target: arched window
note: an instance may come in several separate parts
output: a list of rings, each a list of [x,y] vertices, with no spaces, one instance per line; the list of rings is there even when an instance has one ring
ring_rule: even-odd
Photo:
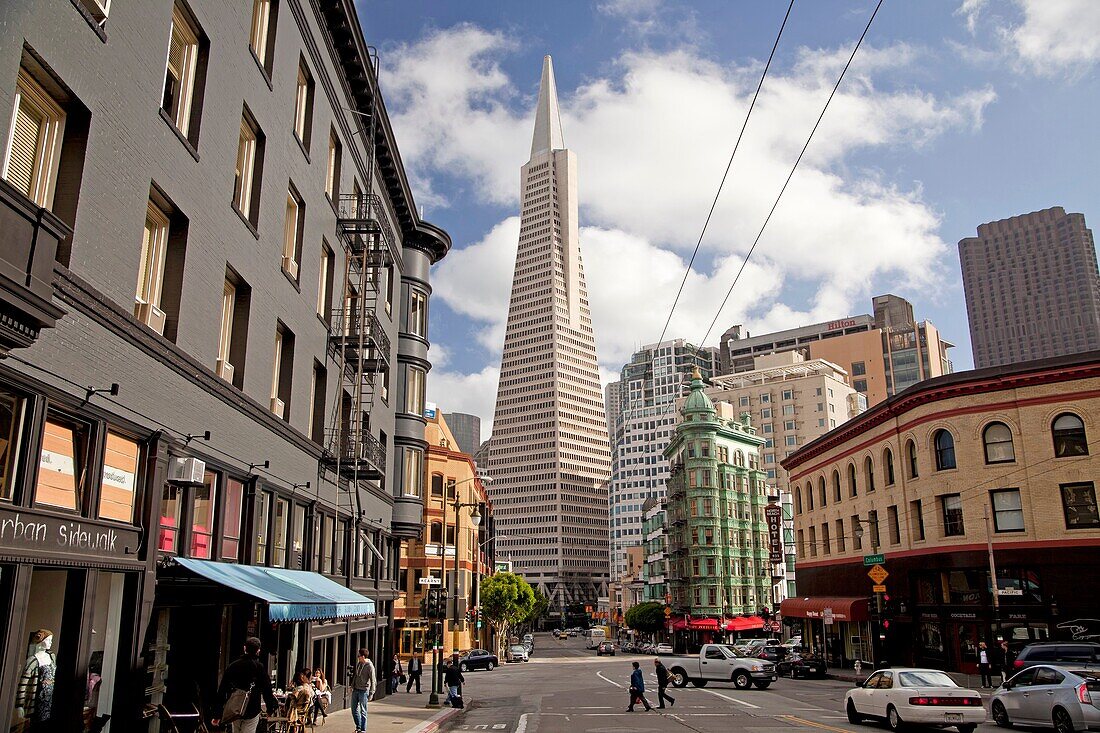
[[[802,493],[800,488],[796,487],[795,496],[795,514],[798,515],[802,514]]]
[[[438,522],[433,522],[430,526],[430,531],[429,542],[437,544],[442,543],[443,535],[442,524]]]
[[[883,461],[886,485],[890,486],[895,483],[894,466],[891,448],[885,448],[883,456]]]
[[[839,471],[834,470],[832,476],[834,501],[839,503],[842,499],[841,481]]]
[[[875,491],[874,472],[873,462],[872,458],[869,456],[865,458],[864,467],[866,490],[867,492],[871,492]]]
[[[909,440],[906,445],[906,455],[908,466],[908,478],[916,478],[919,476],[916,445],[913,440]]]
[[[827,504],[827,495],[826,482],[824,476],[819,478],[819,503],[821,507],[825,507]]]
[[[1064,413],[1055,418],[1052,424],[1052,432],[1055,457],[1066,457],[1088,455],[1088,446],[1084,424],[1080,417],[1071,413]]]
[[[807,510],[811,512],[814,508],[814,499],[812,482],[808,482],[805,487],[806,498],[807,502]]]
[[[853,463],[848,463],[848,474],[849,496],[855,498],[858,494],[856,480],[856,469]]]
[[[934,443],[936,466],[936,470],[957,469],[955,454],[955,450],[953,438],[950,432],[944,429],[939,429],[934,436]]]
[[[992,422],[983,430],[983,438],[985,457],[985,462],[989,464],[1015,461],[1014,449],[1011,430],[1007,425],[1001,422]]]

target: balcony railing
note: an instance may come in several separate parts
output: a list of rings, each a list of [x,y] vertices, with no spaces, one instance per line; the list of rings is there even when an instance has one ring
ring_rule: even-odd
[[[330,334],[330,341],[334,348],[344,348],[346,356],[360,350],[360,335],[362,335],[362,346],[365,352],[359,355],[365,359],[371,358],[373,350],[375,358],[388,362],[390,351],[390,341],[380,321],[374,313],[369,311],[364,313],[359,307],[334,309],[332,321],[333,325]]]
[[[338,212],[337,227],[338,233],[347,246],[360,253],[367,248],[380,250],[396,260],[397,255],[396,242],[387,212],[380,197],[374,194],[352,194],[341,194],[337,206]]]
[[[378,480],[384,476],[386,461],[386,447],[369,432],[357,433],[353,431],[344,432],[339,437],[339,444],[334,430],[328,430],[326,434],[326,445],[330,446],[324,457],[326,463],[331,467],[339,466],[341,475],[347,478],[356,478],[366,480]]]

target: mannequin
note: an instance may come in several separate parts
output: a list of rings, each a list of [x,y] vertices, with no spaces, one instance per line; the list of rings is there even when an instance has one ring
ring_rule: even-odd
[[[53,632],[47,629],[39,629],[30,635],[30,655],[25,664],[18,689],[15,713],[15,719],[24,721],[22,731],[34,731],[45,725],[52,718],[52,702],[56,670],[55,656],[52,650]]]

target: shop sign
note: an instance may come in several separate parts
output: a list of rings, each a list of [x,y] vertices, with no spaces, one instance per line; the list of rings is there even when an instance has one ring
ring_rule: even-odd
[[[973,612],[950,612],[949,617],[953,620],[977,620],[977,615]]]
[[[783,562],[782,521],[782,515],[783,511],[781,505],[774,503],[769,503],[764,510],[768,530],[769,544],[769,561],[774,564]]]
[[[23,554],[70,554],[78,556],[90,556],[133,559],[138,545],[138,531],[129,527],[114,527],[79,519],[69,519],[0,507],[0,550],[14,551]]]
[[[822,620],[825,625],[833,625],[834,621],[834,616],[833,609],[830,607],[824,609],[822,613]]]

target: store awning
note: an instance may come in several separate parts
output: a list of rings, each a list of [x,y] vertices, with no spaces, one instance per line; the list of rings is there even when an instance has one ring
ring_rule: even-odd
[[[735,632],[754,630],[762,630],[765,621],[759,616],[751,616],[749,617],[738,617],[727,620],[725,624],[725,630]]]
[[[688,620],[687,625],[688,630],[713,631],[717,631],[720,625],[718,620],[710,618],[704,618],[700,619],[692,619]]]
[[[818,619],[826,617],[826,610],[831,610],[831,615],[835,621],[870,621],[869,604],[869,597],[797,597],[783,600],[781,606],[781,613],[784,618],[807,618]]]
[[[375,614],[375,602],[368,598],[315,572],[216,562],[186,558],[176,558],[177,563],[197,575],[267,603],[269,620],[275,622],[310,620],[322,620]]]

